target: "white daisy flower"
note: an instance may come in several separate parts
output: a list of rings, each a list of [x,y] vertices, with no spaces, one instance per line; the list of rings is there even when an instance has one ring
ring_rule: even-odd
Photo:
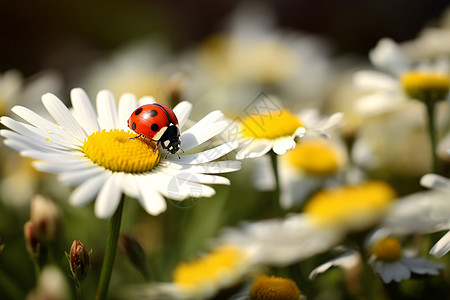
[[[356,110],[365,115],[379,114],[401,108],[404,103],[409,99],[415,99],[423,101],[427,98],[432,97],[434,101],[443,100],[449,100],[449,92],[450,79],[449,75],[450,69],[450,61],[447,59],[438,59],[432,62],[422,62],[415,64],[411,63],[398,45],[393,40],[385,38],[379,41],[376,47],[370,52],[369,56],[372,64],[383,71],[362,70],[356,73],[354,77],[354,81],[357,86],[370,92],[356,103]]]
[[[450,222],[448,217],[450,214],[450,204],[448,200],[450,193],[450,180],[437,174],[425,174],[421,180],[421,184],[426,187],[432,188],[433,190],[416,193],[403,197],[396,203],[387,215],[383,225],[394,232],[403,234],[416,233],[431,233],[450,229]],[[450,233],[446,233],[432,248],[429,252],[436,257],[441,257],[450,251]]]
[[[11,110],[28,123],[23,123],[8,117],[1,117],[1,123],[12,130],[2,130],[1,135],[6,138],[4,143],[18,151],[21,155],[37,159],[33,164],[38,170],[58,174],[61,181],[71,186],[77,186],[70,196],[69,201],[72,205],[79,206],[86,205],[96,197],[94,210],[97,217],[106,218],[112,216],[119,204],[122,194],[136,198],[149,214],[158,215],[167,209],[164,197],[179,201],[192,197],[211,197],[216,191],[205,184],[230,184],[227,178],[209,174],[235,171],[240,168],[240,163],[233,161],[214,161],[238,147],[235,142],[225,143],[212,149],[196,152],[190,150],[204,143],[222,131],[228,124],[220,111],[213,111],[180,135],[183,150],[193,154],[163,156],[150,139],[133,138],[137,135],[127,128],[127,120],[132,112],[140,105],[155,101],[150,97],[144,97],[139,102],[133,94],[124,94],[120,99],[118,106],[111,92],[104,90],[97,94],[97,113],[84,91],[80,89],[72,89],[71,96],[73,111],[69,110],[54,94],[46,94],[42,96],[42,102],[56,123],[50,121],[22,106],[14,106]],[[185,125],[191,110],[191,103],[181,102],[173,110],[177,117],[181,128]]]
[[[235,245],[222,245],[190,261],[182,262],[178,263],[172,273],[172,282],[159,282],[130,287],[123,290],[124,295],[128,299],[210,299],[222,290],[232,288],[244,281],[257,269],[248,253],[243,249]]]
[[[381,220],[395,198],[395,193],[391,187],[384,182],[372,181],[367,181],[359,184],[336,187],[318,192],[308,200],[301,214],[292,214],[283,219],[273,219],[250,223],[244,223],[240,228],[227,228],[218,239],[218,243],[230,243],[239,245],[250,252],[256,263],[275,265],[289,265],[330,249],[338,244],[348,232],[353,232],[367,229],[376,224]]]
[[[296,115],[286,109],[282,109],[277,106],[277,108],[272,107],[264,111],[250,114],[239,122],[239,135],[240,149],[236,156],[237,159],[252,158],[260,157],[272,150],[279,155],[286,153],[286,151],[294,149],[296,144],[295,139],[309,133],[317,134],[318,133],[326,135],[326,131],[331,129],[339,124],[343,117],[341,113],[336,113],[329,117],[321,117],[317,109],[310,109],[304,110]]]
[[[367,246],[370,252],[370,257],[368,262],[373,268],[374,272],[378,274],[384,283],[389,283],[392,281],[400,282],[410,278],[412,274],[419,274],[438,275],[440,271],[445,266],[434,263],[423,258],[417,257],[410,251],[403,250],[402,246],[398,240],[394,238],[385,236],[384,237],[378,236],[377,239],[368,242]],[[349,250],[343,254],[317,267],[310,273],[309,278],[314,279],[318,274],[322,273],[335,266],[346,269],[350,269],[354,268],[361,263],[361,256],[357,251]]]
[[[397,239],[389,237],[385,237],[373,242],[370,246],[371,257],[370,257],[369,262],[373,267],[375,273],[379,274],[384,283],[389,283],[393,281],[399,282],[410,278],[412,273],[419,274],[438,275],[440,271],[444,266],[416,256],[412,253],[407,251],[402,251],[402,247],[400,243]]]

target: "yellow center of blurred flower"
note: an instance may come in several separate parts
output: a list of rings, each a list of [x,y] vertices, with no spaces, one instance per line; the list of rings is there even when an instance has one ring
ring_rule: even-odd
[[[301,294],[301,292],[297,286],[295,282],[290,279],[271,276],[261,276],[254,282],[251,288],[250,292],[250,296],[252,300],[298,300]]]
[[[404,73],[401,77],[403,88],[408,96],[414,99],[427,102],[432,101],[440,101],[446,99],[449,91],[450,83],[450,78],[448,74],[434,72],[414,71]]]
[[[299,117],[287,110],[283,109],[282,110],[267,112],[268,113],[254,114],[250,115],[242,120],[243,130],[243,135],[244,137],[260,139],[274,139],[286,136],[292,136],[298,128],[303,126]]]
[[[357,185],[349,185],[341,186],[321,191],[317,193],[309,199],[304,208],[304,213],[310,215],[315,222],[320,225],[331,226],[337,226],[355,230],[362,230],[375,224],[383,215],[396,196],[395,191],[386,183],[379,181],[368,181]]]
[[[383,239],[372,245],[371,250],[372,254],[375,255],[376,259],[387,262],[391,262],[396,261],[401,257],[402,253],[402,247],[400,243],[397,239],[387,237]]]
[[[117,129],[108,131],[104,130],[95,132],[85,139],[82,149],[86,157],[87,157],[100,166],[115,172],[138,173],[150,172],[158,163],[160,158],[160,153],[159,149],[154,152],[155,143],[148,139],[142,138],[135,138],[136,134]]]
[[[240,271],[247,256],[236,246],[227,245],[216,248],[216,249],[203,257],[194,260],[190,262],[183,262],[177,265],[173,273],[173,280],[181,289],[190,290],[195,290],[204,288],[206,286],[220,286],[233,283],[233,278],[237,279],[240,274]]]
[[[294,149],[286,153],[286,155],[292,165],[312,175],[323,176],[329,175],[334,173],[338,170],[340,162],[340,156],[336,149],[330,142],[320,139],[304,139],[298,143]]]

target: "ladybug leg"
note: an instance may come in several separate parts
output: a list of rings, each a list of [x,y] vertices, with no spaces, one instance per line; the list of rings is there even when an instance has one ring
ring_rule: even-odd
[[[159,147],[160,143],[160,142],[161,141],[157,141],[156,146],[154,149],[154,154]],[[152,141],[154,141],[153,139]]]
[[[136,136],[129,139],[134,139],[138,138],[142,136],[143,135],[139,134]]]

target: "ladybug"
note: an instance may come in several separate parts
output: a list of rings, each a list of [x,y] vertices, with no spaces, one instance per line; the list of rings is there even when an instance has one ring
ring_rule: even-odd
[[[180,132],[178,120],[173,111],[168,107],[161,104],[154,103],[141,106],[132,113],[127,122],[128,123],[128,127],[139,135],[135,138],[142,136],[149,138],[157,143],[157,147],[155,149],[161,144],[162,148],[173,154],[177,153],[179,151],[181,142],[180,139]]]

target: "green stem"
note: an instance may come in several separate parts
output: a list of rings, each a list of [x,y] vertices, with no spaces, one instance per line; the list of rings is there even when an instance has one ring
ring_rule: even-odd
[[[98,287],[96,296],[96,300],[102,300],[106,299],[107,294],[110,280],[112,272],[114,261],[117,248],[121,224],[122,215],[124,202],[124,196],[122,196],[120,203],[116,211],[112,217],[110,221],[109,231],[107,241],[103,265],[102,268]]]
[[[432,164],[433,172],[435,173],[439,173],[438,159],[437,154],[437,130],[436,130],[434,113],[435,107],[435,102],[433,101],[428,101],[424,103],[426,104],[427,116],[428,128],[431,146],[432,154]]]
[[[275,152],[271,151],[270,152],[270,157],[275,179],[275,185],[274,196],[275,204],[277,208],[277,212],[279,216],[283,216],[283,209],[281,208],[280,199],[280,187],[278,169],[278,156]]]
[[[76,282],[76,298],[77,300],[81,300],[83,299],[82,284],[79,280],[75,280]]]

